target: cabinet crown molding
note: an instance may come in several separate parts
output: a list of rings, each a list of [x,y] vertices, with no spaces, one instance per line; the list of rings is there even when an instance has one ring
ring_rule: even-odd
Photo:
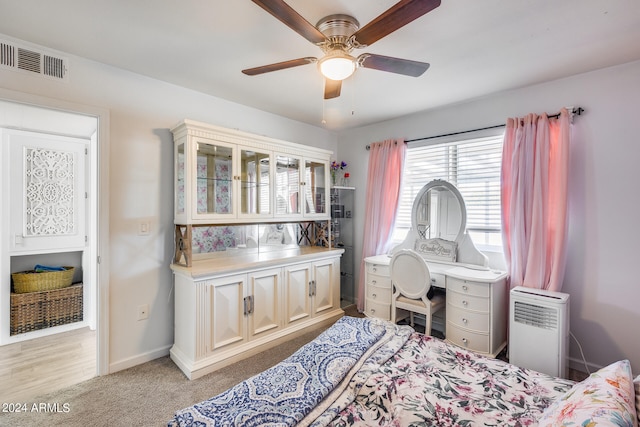
[[[272,150],[286,154],[304,155],[308,157],[317,157],[323,159],[329,159],[333,153],[332,151],[298,143],[287,141],[247,132],[223,127],[187,119],[185,119],[171,129],[174,139],[179,139],[190,136],[251,146],[258,148]]]

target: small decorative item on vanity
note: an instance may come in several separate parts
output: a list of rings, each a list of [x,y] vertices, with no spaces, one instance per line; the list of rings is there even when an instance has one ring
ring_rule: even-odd
[[[336,186],[337,184],[337,171],[345,169],[348,166],[346,162],[342,161],[339,162],[334,160],[331,164],[330,166],[331,178],[331,182],[332,186]]]

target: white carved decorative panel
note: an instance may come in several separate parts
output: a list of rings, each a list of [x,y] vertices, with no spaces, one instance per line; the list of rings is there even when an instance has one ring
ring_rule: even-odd
[[[85,193],[86,184],[85,167],[87,152],[91,142],[84,139],[16,130],[5,130],[2,142],[9,154],[3,164],[7,171],[9,200],[7,212],[9,219],[9,249],[12,253],[57,252],[73,250],[82,250],[87,244],[85,225],[87,212],[86,207],[89,194]]]
[[[75,234],[76,230],[76,223],[74,219],[75,189],[74,190],[75,180],[74,172],[75,166],[75,156],[73,152],[59,150],[35,148],[24,148],[25,175],[24,180],[25,207],[24,236],[49,236]]]

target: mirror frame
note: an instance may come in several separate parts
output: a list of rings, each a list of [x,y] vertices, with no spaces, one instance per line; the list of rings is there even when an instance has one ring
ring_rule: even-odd
[[[457,199],[461,209],[461,225],[455,240],[459,245],[466,232],[467,215],[465,202],[459,190],[452,184],[444,180],[437,179],[431,181],[422,187],[415,198],[412,207],[412,227],[417,233],[417,227],[418,223],[417,216],[417,210],[422,198],[426,195],[428,191],[436,187],[443,187],[450,191]]]

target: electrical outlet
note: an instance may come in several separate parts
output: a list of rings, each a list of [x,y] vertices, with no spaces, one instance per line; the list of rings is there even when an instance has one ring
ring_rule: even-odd
[[[138,306],[138,320],[144,320],[148,318],[149,312],[149,305],[147,304],[142,305]]]

